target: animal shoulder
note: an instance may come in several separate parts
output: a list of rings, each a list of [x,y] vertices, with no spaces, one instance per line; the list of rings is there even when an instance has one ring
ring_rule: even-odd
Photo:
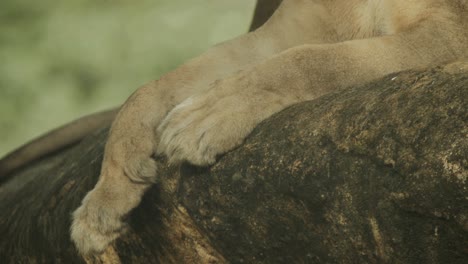
[[[341,0],[335,1],[310,1],[322,5],[327,14],[323,16],[330,20],[329,23],[333,28],[336,37],[336,41],[344,41],[352,39],[368,38],[394,34],[407,30],[426,20],[437,20],[441,23],[465,25],[468,23],[468,1],[464,0],[349,0],[345,1]],[[308,10],[312,13],[316,11]]]

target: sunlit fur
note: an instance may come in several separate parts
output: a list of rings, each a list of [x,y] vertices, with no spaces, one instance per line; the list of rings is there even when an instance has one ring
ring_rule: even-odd
[[[216,156],[237,147],[259,122],[290,105],[306,100],[310,100],[344,87],[365,83],[390,73],[412,68],[435,65],[468,56],[468,13],[466,0],[284,0],[278,10],[266,24],[257,30],[216,46],[159,79],[139,88],[125,103],[114,121],[107,144],[99,182],[93,190],[88,193],[74,214],[71,234],[78,250],[85,255],[99,253],[124,232],[125,224],[122,219],[131,209],[137,206],[144,192],[160,176],[152,159],[153,154],[166,155],[172,163],[186,161],[199,165],[210,165],[216,161]]]

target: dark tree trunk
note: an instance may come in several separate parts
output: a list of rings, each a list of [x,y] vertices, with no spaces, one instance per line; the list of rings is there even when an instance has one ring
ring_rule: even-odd
[[[271,16],[283,0],[258,0],[256,6],[254,13],[254,17],[251,24],[250,28],[250,32],[256,29],[265,23]]]
[[[259,125],[241,147],[225,155],[211,168],[196,168],[186,164],[179,167],[169,167],[159,160],[161,181],[148,191],[140,205],[129,216],[131,230],[95,262],[113,263],[279,263],[468,263],[467,159],[468,155],[467,125],[468,115],[468,61],[421,71],[411,71],[395,74],[361,87],[354,87],[288,108]],[[0,188],[0,263],[78,263],[83,261],[76,253],[69,239],[70,214],[97,181],[107,130],[97,132],[75,147],[30,165]]]
[[[211,168],[196,168],[186,164],[179,167],[171,167],[159,160],[161,181],[146,194],[141,204],[129,215],[131,230],[103,255],[88,262],[119,263],[426,263],[468,263],[468,243],[467,168],[468,144],[467,135],[468,61],[423,71],[411,71],[392,75],[362,87],[355,87],[289,108],[262,123],[241,147],[225,155]],[[102,130],[89,137],[80,144],[37,162],[16,173],[12,179],[0,187],[0,263],[83,263],[69,240],[70,215],[97,181],[107,130]],[[277,0],[259,0],[251,29],[255,29],[268,19],[281,1]]]

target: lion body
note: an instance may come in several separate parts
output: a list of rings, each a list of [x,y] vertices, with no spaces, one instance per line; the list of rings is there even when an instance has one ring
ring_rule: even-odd
[[[159,176],[153,155],[165,155],[173,163],[186,161],[196,165],[206,166],[215,163],[217,155],[224,153],[238,146],[259,122],[295,103],[314,99],[339,89],[368,82],[394,72],[415,68],[431,66],[468,57],[468,0],[284,0],[269,20],[261,27],[254,31],[217,45],[157,80],[138,89],[122,106],[113,123],[105,151],[100,178],[94,189],[87,194],[81,205],[74,213],[71,236],[79,251],[84,255],[100,253],[124,232],[126,224],[121,220],[130,210],[138,205],[144,192]]]

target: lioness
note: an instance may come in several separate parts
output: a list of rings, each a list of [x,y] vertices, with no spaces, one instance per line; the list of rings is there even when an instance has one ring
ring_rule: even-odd
[[[272,17],[259,29],[218,45],[162,77],[138,89],[121,108],[113,123],[105,150],[100,178],[94,189],[87,194],[79,208],[74,212],[71,236],[80,254],[87,255],[101,252],[125,231],[125,224],[122,219],[130,210],[138,205],[143,194],[160,175],[153,159],[154,155],[166,155],[171,163],[186,161],[196,165],[206,166],[215,163],[217,155],[237,147],[258,123],[286,107],[299,102],[313,99],[341,88],[364,83],[391,73],[412,68],[434,65],[468,56],[468,0],[284,0]]]

